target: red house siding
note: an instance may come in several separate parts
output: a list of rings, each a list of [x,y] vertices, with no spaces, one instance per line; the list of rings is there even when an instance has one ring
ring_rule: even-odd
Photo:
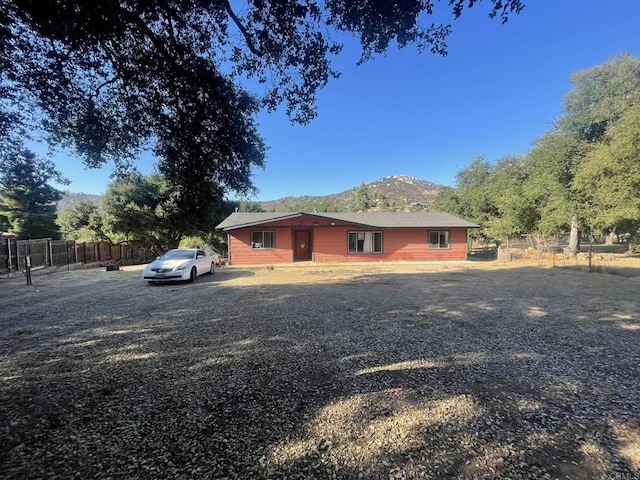
[[[358,262],[373,261],[434,261],[467,260],[467,232],[465,228],[449,229],[436,229],[450,231],[450,248],[444,249],[430,249],[428,245],[428,235],[429,229],[379,229],[374,231],[383,231],[383,253],[362,253],[356,254],[347,252],[347,232],[359,230],[357,228],[335,227],[314,230],[314,261],[319,262],[339,262],[354,261]]]
[[[257,264],[288,263],[293,261],[292,242],[292,233],[290,228],[274,228],[270,226],[257,226],[254,228],[249,228],[237,230],[230,232],[230,237],[229,252],[231,264]],[[258,231],[273,231],[275,234],[275,248],[271,249],[260,249],[251,247],[251,232],[255,230]]]
[[[467,260],[467,228],[437,228],[432,230],[440,231],[446,230],[450,232],[450,248],[430,249],[428,244],[429,230],[425,228],[383,229],[370,229],[383,232],[382,253],[353,254],[348,253],[347,233],[351,231],[366,230],[362,228],[345,226],[313,225],[307,221],[291,226],[275,227],[285,221],[275,223],[230,231],[230,259],[232,264],[255,264],[288,263],[293,261],[293,232],[300,227],[311,227],[311,241],[313,252],[313,260],[318,263],[326,262],[405,261],[440,261]],[[251,249],[250,232],[254,230],[271,230],[275,232],[275,249]]]

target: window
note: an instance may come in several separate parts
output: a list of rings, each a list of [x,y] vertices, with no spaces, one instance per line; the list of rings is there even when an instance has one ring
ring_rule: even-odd
[[[450,248],[449,238],[451,233],[448,231],[429,231],[429,249],[439,249]]]
[[[375,232],[366,231],[362,232],[348,232],[348,253],[382,253],[382,232]]]
[[[275,248],[275,235],[273,231],[252,231],[251,234],[251,247],[255,249],[271,249]]]

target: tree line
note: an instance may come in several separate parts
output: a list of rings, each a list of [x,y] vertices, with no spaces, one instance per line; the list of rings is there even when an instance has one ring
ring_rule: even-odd
[[[436,200],[436,208],[459,215],[482,226],[475,235],[498,240],[514,235],[529,234],[570,235],[569,248],[574,253],[578,250],[580,236],[614,234],[627,240],[633,245],[640,241],[640,60],[630,55],[622,55],[595,67],[572,75],[572,90],[565,96],[563,111],[550,130],[535,141],[531,149],[524,155],[502,158],[493,163],[478,157],[456,174],[456,186],[443,189]]]
[[[163,175],[156,173],[145,176],[135,171],[129,172],[113,179],[99,203],[86,200],[57,212],[56,204],[62,197],[62,192],[49,184],[54,181],[64,184],[68,183],[50,160],[39,157],[25,148],[18,156],[7,151],[0,152],[0,232],[8,232],[21,239],[51,238],[55,240],[61,238],[83,242],[100,241],[112,244],[125,243],[143,246],[159,252],[178,247],[183,241],[193,246],[206,244],[219,245],[223,240],[214,230],[215,226],[233,211],[263,211],[258,203],[248,201],[221,200],[219,195],[210,195],[194,209],[182,209],[179,200],[181,193]]]

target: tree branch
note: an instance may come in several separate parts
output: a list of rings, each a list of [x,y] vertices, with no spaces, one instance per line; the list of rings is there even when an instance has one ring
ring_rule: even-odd
[[[110,79],[104,81],[103,83],[96,87],[95,92],[92,96],[95,97],[99,94],[101,89],[110,84],[117,82],[121,77],[117,74],[116,76]]]
[[[120,11],[123,17],[139,28],[140,32],[150,40],[158,51],[163,55],[166,60],[175,66],[178,67],[175,57],[166,47],[163,40],[146,24],[144,20],[133,12],[130,11],[125,8],[121,8]]]
[[[255,55],[260,57],[264,57],[264,52],[255,46],[251,37],[245,27],[240,20],[233,11],[228,0],[225,0],[224,3],[225,9],[229,15],[243,35],[247,43],[249,50]]]

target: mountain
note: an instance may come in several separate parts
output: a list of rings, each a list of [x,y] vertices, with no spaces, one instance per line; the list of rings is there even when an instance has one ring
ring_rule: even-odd
[[[286,197],[271,201],[256,202],[267,212],[288,212],[297,211],[316,212],[357,211],[363,210],[370,211],[410,211],[429,210],[442,185],[418,179],[405,175],[395,175],[379,179],[370,183],[361,185],[340,193],[319,196]],[[68,208],[82,201],[89,201],[98,204],[102,196],[80,193],[65,192],[62,199],[57,205],[58,211]]]
[[[395,175],[379,179],[370,183],[361,185],[340,193],[321,196],[287,197],[271,201],[258,202],[265,211],[285,212],[290,211],[324,212],[329,211],[357,211],[361,210],[372,211],[384,210],[395,211],[429,210],[442,185],[437,184],[405,175]]]
[[[65,209],[73,206],[78,203],[85,201],[89,201],[97,205],[98,205],[102,197],[101,195],[87,194],[83,193],[63,192],[62,194],[62,198],[57,204],[57,211],[61,211]]]

